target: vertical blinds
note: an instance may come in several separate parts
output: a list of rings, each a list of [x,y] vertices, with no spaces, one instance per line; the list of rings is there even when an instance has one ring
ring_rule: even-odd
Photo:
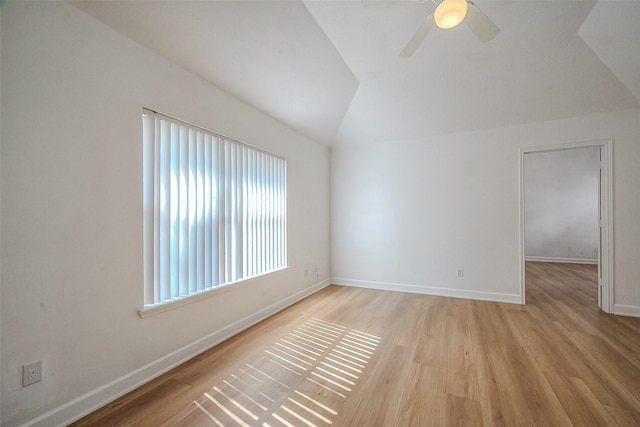
[[[286,160],[281,157],[149,110],[143,110],[144,177],[145,305],[162,303],[195,294],[222,285],[263,274],[286,266]]]

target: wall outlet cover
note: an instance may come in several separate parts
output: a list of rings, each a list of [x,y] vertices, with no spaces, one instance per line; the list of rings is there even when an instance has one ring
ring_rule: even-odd
[[[42,377],[42,366],[41,361],[37,361],[23,366],[23,386],[27,386],[37,382],[41,381]]]

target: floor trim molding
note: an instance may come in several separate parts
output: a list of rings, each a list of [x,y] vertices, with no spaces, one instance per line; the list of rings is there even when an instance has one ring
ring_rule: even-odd
[[[331,282],[338,285],[374,289],[414,293],[421,294],[478,300],[519,304],[523,302],[520,294],[508,294],[455,289],[392,283],[384,282],[368,281],[334,277]]]
[[[636,317],[640,317],[640,306],[634,306],[618,304],[614,304],[614,314],[617,315]]]
[[[331,284],[331,279],[325,279],[298,292],[261,310],[224,327],[208,335],[117,379],[47,412],[27,422],[22,426],[63,426],[75,421],[181,364],[208,349],[256,324]]]
[[[598,259],[578,258],[549,257],[526,256],[524,261],[535,262],[542,262],[563,263],[586,264],[598,264]]]

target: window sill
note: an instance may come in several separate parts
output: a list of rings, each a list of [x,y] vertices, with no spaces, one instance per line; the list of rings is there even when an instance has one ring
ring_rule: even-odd
[[[145,318],[171,310],[224,293],[233,288],[237,288],[237,285],[245,284],[250,281],[270,275],[290,268],[289,266],[271,271],[263,274],[238,281],[225,284],[187,296],[178,298],[165,302],[145,305],[143,308],[137,310],[140,317]]]

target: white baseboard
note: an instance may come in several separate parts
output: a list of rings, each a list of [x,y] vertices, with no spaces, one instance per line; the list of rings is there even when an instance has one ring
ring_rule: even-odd
[[[508,294],[455,289],[392,283],[384,282],[367,281],[341,278],[332,278],[332,284],[373,289],[395,291],[440,296],[488,301],[522,304],[522,296],[518,294]]]
[[[201,353],[284,309],[329,285],[331,281],[326,279],[311,286],[244,318],[237,321],[142,367],[48,412],[22,425],[24,426],[64,426],[75,421],[179,365]]]
[[[614,313],[615,315],[619,315],[635,317],[640,317],[640,306],[633,306],[617,304],[614,304]]]
[[[585,264],[598,264],[598,259],[578,258],[572,258],[550,257],[525,256],[525,261],[540,262],[566,263]]]

